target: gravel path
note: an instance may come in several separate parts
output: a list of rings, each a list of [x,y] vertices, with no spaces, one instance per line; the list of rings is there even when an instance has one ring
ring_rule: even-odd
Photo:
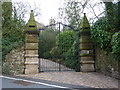
[[[37,74],[29,75],[18,75],[20,76],[33,78],[47,80],[61,82],[69,84],[79,85],[91,87],[98,88],[118,88],[118,80],[108,76],[103,76],[105,75],[95,72],[86,73],[80,72],[76,72],[70,71],[72,72],[46,72]]]

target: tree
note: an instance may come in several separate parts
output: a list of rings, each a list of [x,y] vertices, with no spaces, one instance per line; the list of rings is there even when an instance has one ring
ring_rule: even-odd
[[[110,24],[112,24],[114,15],[113,8],[113,3],[111,2],[104,2],[105,4],[106,9],[105,7],[106,15]]]
[[[23,31],[23,27],[25,24],[24,20],[20,18],[17,17],[17,15],[18,15],[16,11],[16,7],[15,6],[13,10],[12,6],[13,6],[11,2],[4,2],[2,6],[3,10],[3,16],[2,14],[3,19],[2,30],[2,53],[3,59],[2,57],[3,61],[5,59],[5,55],[15,48],[19,46],[23,45],[24,41],[24,36],[25,36]],[[12,14],[13,13],[15,14]]]
[[[118,3],[118,17],[120,17],[120,0]],[[117,25],[119,31],[120,29],[120,18],[118,18],[118,22]]]
[[[15,3],[9,2],[3,2],[2,6],[3,10],[3,14],[2,17],[3,19],[2,23],[3,21],[2,26],[2,34],[3,32],[2,37],[3,37],[2,40],[2,53],[3,51],[2,55],[4,60],[6,54],[10,52],[12,50],[20,46],[23,46],[24,45],[25,33],[24,34],[25,20],[27,14],[27,17],[30,11],[30,7],[31,7],[28,3],[18,2],[13,2]],[[41,10],[37,7],[35,7],[34,10],[35,16],[39,16],[40,15],[40,11],[38,10]],[[28,9],[29,7],[29,11]]]
[[[68,17],[66,17],[69,23],[69,25],[74,26],[78,28],[80,25],[80,20],[81,22],[80,18],[81,18],[79,13],[80,11],[81,10],[79,5],[78,2],[74,1],[69,2],[71,3],[67,3],[67,7],[65,8],[66,16]]]
[[[112,51],[112,53],[115,57],[116,60],[119,60],[119,55],[120,47],[119,49],[120,43],[119,41],[120,37],[120,31],[119,26],[120,28],[119,24],[120,20],[119,22],[120,19],[118,18],[119,14],[119,2],[115,3],[111,2],[104,2],[105,4],[105,12],[106,12],[105,16],[99,19],[92,25],[91,32],[91,36],[94,42],[94,44],[95,44],[106,51],[108,52],[106,53],[111,53]]]
[[[62,12],[58,14],[60,14],[60,18],[63,19],[64,19],[65,23],[66,23],[72,26],[76,29],[79,29],[81,23],[81,19],[83,15],[83,13],[86,13],[89,18],[88,18],[90,23],[92,24],[93,23],[102,16],[104,15],[104,4],[99,2],[100,1],[95,1],[95,2],[91,0],[65,0],[65,4],[64,7],[59,9],[59,12]],[[98,11],[99,9],[99,13]]]
[[[26,21],[26,19],[28,16],[28,15],[31,11],[32,9],[34,11],[34,15],[37,17],[41,16],[40,15],[40,9],[38,5],[37,7],[34,3],[33,7],[35,8],[31,8],[30,4],[29,3],[17,2],[13,2],[13,7],[17,8],[16,9],[17,18],[20,19],[22,19]]]
[[[78,0],[70,0],[66,1],[65,7],[64,7],[60,9],[61,11],[60,10],[61,14],[61,18],[62,16],[68,24],[75,27],[77,30],[79,27],[81,22],[81,18],[80,14],[82,11],[83,10],[79,2],[76,1]]]
[[[110,32],[114,32],[119,31],[120,27],[119,29],[119,21],[120,19],[117,17],[119,17],[120,7],[119,9],[120,5],[120,1],[116,2],[118,3],[113,3],[112,1],[110,2],[104,2],[105,5],[106,17],[110,26]]]
[[[2,25],[3,23],[2,28],[5,28],[10,25],[12,17],[12,3],[10,2],[3,2],[2,7],[3,11],[2,16],[3,18]]]

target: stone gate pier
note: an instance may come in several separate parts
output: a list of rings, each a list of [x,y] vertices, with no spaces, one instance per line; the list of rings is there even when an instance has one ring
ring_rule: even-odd
[[[38,73],[38,60],[39,62],[38,55],[38,34],[39,32],[37,30],[37,26],[35,21],[34,16],[33,10],[31,10],[30,18],[26,26],[26,31],[25,29],[26,33],[25,48],[25,74],[31,74]]]
[[[94,64],[94,57],[93,59],[94,55],[94,51],[93,53],[94,50],[92,41],[90,35],[90,26],[87,18],[85,12],[84,15],[80,28],[80,59],[81,57],[80,61],[81,67],[81,71],[84,72],[95,71]]]

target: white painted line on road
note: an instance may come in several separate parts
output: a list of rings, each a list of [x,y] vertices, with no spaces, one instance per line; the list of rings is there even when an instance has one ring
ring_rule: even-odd
[[[1,77],[8,79],[15,80],[19,80],[32,83],[37,84],[41,84],[42,85],[54,87],[59,88],[69,88],[67,87],[66,87],[55,85],[45,83],[32,81],[30,80],[21,79],[8,77],[4,76],[0,76]]]

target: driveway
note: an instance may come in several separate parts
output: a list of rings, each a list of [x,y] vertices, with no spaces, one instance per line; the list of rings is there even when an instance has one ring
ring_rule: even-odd
[[[69,71],[71,72],[66,71],[68,72],[46,72],[30,75],[17,75],[19,76],[32,78],[45,80],[59,82],[65,83],[69,84],[82,86],[86,87],[99,88],[118,88],[118,82],[119,80],[113,78],[108,76],[106,76],[102,74],[95,72],[88,72],[90,73],[86,72],[88,73],[78,72]]]
[[[62,65],[51,60],[47,59],[40,58],[40,71],[60,71],[58,70],[65,71],[74,71],[74,70]]]

